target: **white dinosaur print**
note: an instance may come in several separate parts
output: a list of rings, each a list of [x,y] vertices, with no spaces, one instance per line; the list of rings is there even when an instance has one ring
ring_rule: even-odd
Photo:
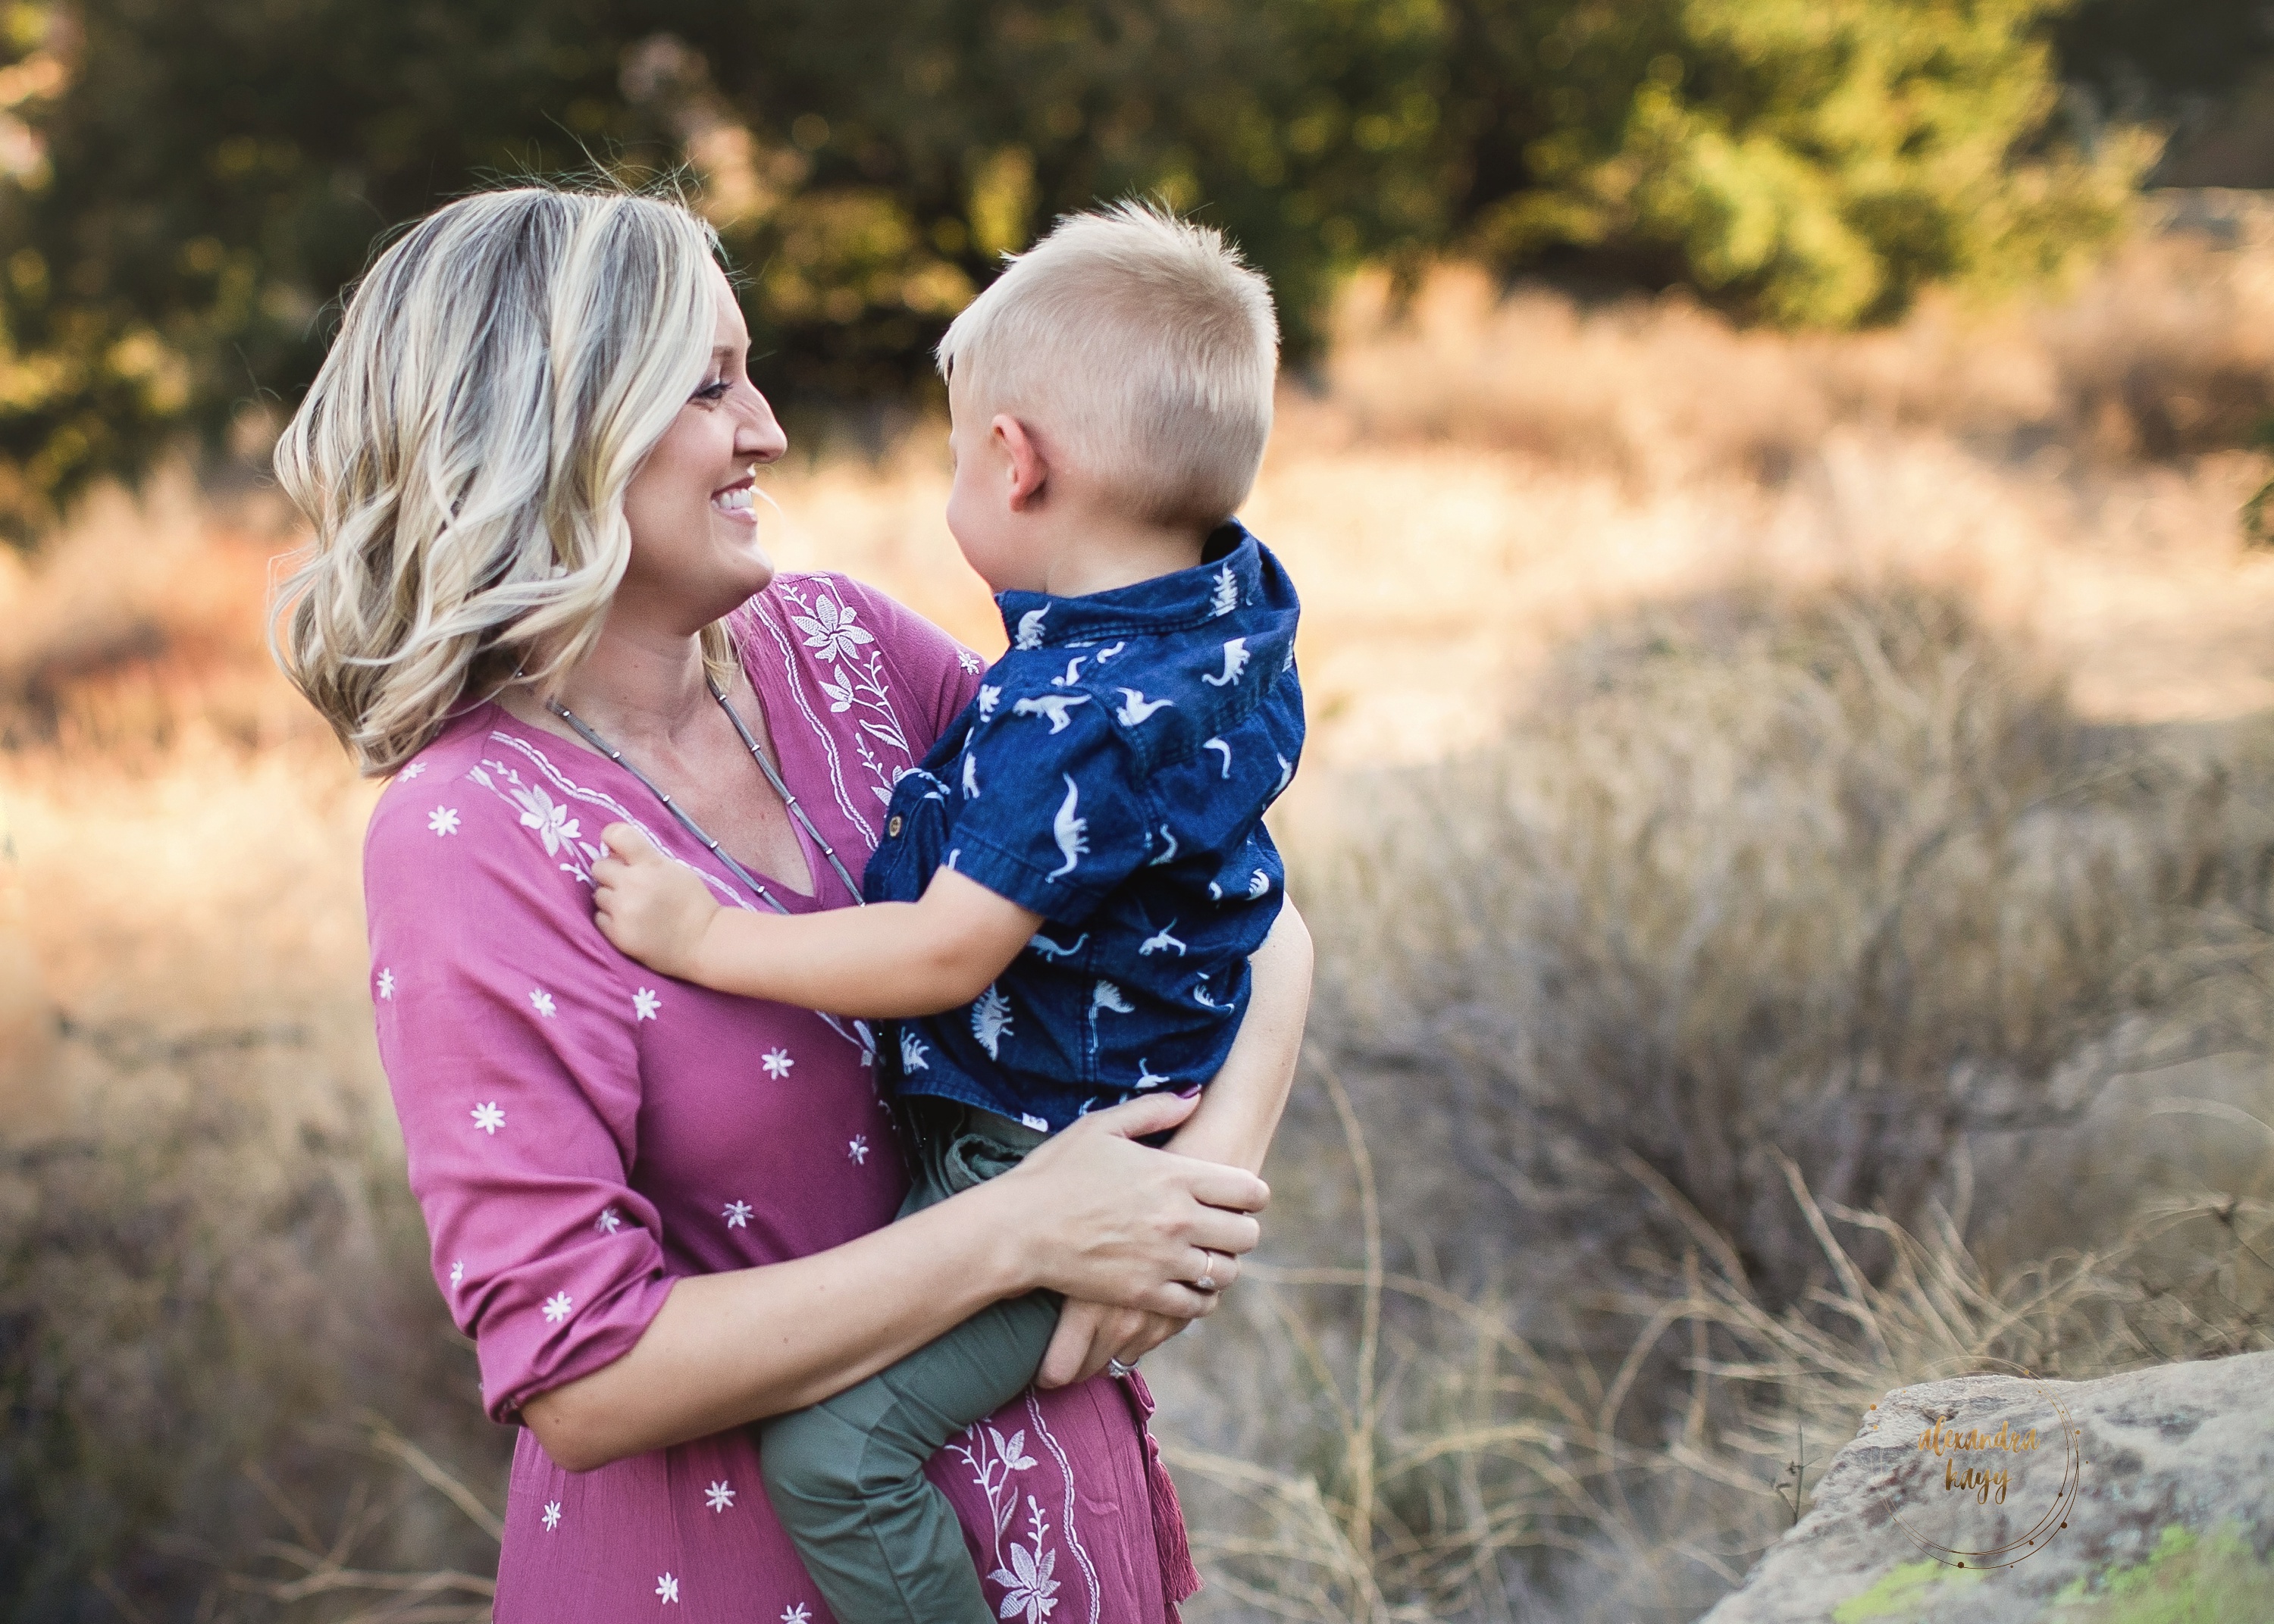
[[[1119,988],[1111,981],[1101,979],[1096,982],[1091,1010],[1094,1016],[1100,1010],[1123,1013],[1133,1012],[1133,1009]]]
[[[1028,944],[1035,951],[1053,960],[1067,958],[1080,951],[1088,940],[1086,931],[1072,945],[1062,945],[1039,933],[1032,937]]]
[[[1281,769],[1281,775],[1272,793],[1274,797],[1284,792],[1291,781],[1294,766],[1284,755],[1276,755]]]
[[[1203,748],[1220,751],[1223,758],[1222,778],[1227,780],[1230,777],[1232,763],[1232,750],[1229,743],[1221,738],[1212,738],[1205,742]]]
[[[979,716],[983,719],[990,718],[1001,698],[1002,689],[999,685],[992,686],[983,684],[979,688],[976,698]]]
[[[1153,859],[1148,866],[1161,866],[1169,862],[1174,858],[1179,846],[1172,831],[1164,823],[1161,828],[1161,832],[1167,844],[1166,848],[1160,856]]]
[[[1231,613],[1239,606],[1239,595],[1237,575],[1231,563],[1225,562],[1216,578],[1211,604],[1211,616],[1219,617]]]
[[[1088,657],[1076,657],[1070,660],[1066,672],[1061,676],[1051,678],[1051,687],[1064,688],[1073,687],[1078,680],[1080,668]]]
[[[1270,891],[1271,882],[1264,871],[1259,869],[1254,872],[1250,881],[1247,894],[1251,899],[1260,898]]]
[[[1071,775],[1063,775],[1069,793],[1053,821],[1053,836],[1065,861],[1063,867],[1045,877],[1054,880],[1073,871],[1081,856],[1088,854],[1089,850],[1086,835],[1087,821],[1076,816],[1079,791]]]
[[[899,1033],[903,1072],[912,1072],[930,1070],[924,1056],[928,1046],[909,1029],[903,1026]]]
[[[1165,951],[1172,949],[1181,957],[1187,952],[1186,945],[1171,934],[1178,922],[1173,918],[1166,927],[1143,941],[1139,949],[1140,957],[1148,957],[1157,951]]]
[[[1204,1009],[1215,1010],[1225,1007],[1216,1003],[1212,997],[1206,984],[1209,979],[1208,974],[1202,974],[1192,994],[1195,1003]]]
[[[1204,675],[1201,680],[1209,686],[1224,687],[1236,683],[1250,660],[1245,637],[1228,640],[1224,646],[1224,670],[1220,675]]]
[[[1043,632],[1043,623],[1049,608],[1045,606],[1025,612],[1020,620],[1013,646],[1020,650],[1029,650],[1042,646]]]
[[[1150,1073],[1147,1060],[1141,1057],[1139,1073],[1134,1087],[1141,1091],[1155,1087],[1174,1080],[1171,1076]]]
[[[987,1050],[990,1058],[999,1058],[999,1046],[1003,1039],[1013,1034],[1012,1011],[1008,997],[991,983],[973,1005],[972,1024],[974,1036]]]
[[[1067,713],[1072,706],[1088,703],[1088,695],[1050,695],[1031,699],[1020,699],[1013,707],[1015,715],[1047,717],[1050,724],[1050,733],[1054,735],[1063,731],[1071,720]]]
[[[963,793],[967,800],[975,800],[980,798],[980,792],[975,777],[975,756],[967,751],[965,756],[962,779]]]
[[[1126,648],[1126,640],[1115,642],[1111,646],[1099,651],[1096,658],[1096,663],[1103,665]]]
[[[1142,724],[1161,709],[1173,707],[1174,701],[1167,699],[1148,701],[1139,689],[1122,688],[1118,690],[1126,697],[1116,713],[1116,719],[1124,726],[1133,726]]]

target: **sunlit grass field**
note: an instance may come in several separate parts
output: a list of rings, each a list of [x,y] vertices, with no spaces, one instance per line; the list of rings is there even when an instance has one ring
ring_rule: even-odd
[[[2067,1374],[2273,1344],[2267,936],[2274,906],[2274,554],[2248,545],[2242,513],[2274,467],[2253,444],[2274,404],[2274,254],[2146,236],[2099,273],[2027,309],[1927,308],[1896,330],[1835,339],[1745,334],[1678,300],[1593,304],[1446,270],[1403,303],[1375,281],[1350,290],[1330,363],[1285,387],[1273,451],[1246,517],[1296,575],[1313,744],[1279,825],[1322,956],[1310,1061],[1277,1159],[1265,1262],[1225,1313],[1151,1360],[1210,1585],[1196,1617],[1688,1619],[1738,1578],[1879,1390],[1984,1352]],[[13,1419],[0,1440],[0,1603],[27,1618],[479,1618],[506,1440],[477,1413],[472,1365],[433,1299],[367,1026],[357,858],[372,794],[266,663],[260,598],[291,522],[256,481],[200,489],[183,475],[93,503],[34,560],[0,559],[0,1380]],[[924,424],[884,448],[802,450],[771,476],[779,561],[870,578],[990,652],[1003,635],[944,529],[945,433]]]

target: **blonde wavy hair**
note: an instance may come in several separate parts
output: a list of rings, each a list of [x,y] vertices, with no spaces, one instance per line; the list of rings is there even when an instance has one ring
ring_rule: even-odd
[[[719,251],[711,227],[676,200],[628,192],[528,186],[469,195],[418,221],[382,252],[354,289],[329,354],[274,453],[279,483],[313,526],[313,541],[273,595],[270,641],[279,664],[370,776],[391,772],[435,736],[456,711],[517,684],[547,695],[591,648],[630,555],[624,488],[709,368],[716,320],[709,271]],[[717,675],[732,670],[733,654],[722,622],[703,633],[703,656]]]

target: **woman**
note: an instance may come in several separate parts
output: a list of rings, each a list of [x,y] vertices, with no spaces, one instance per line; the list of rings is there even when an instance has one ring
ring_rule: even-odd
[[[369,772],[389,773],[366,844],[376,1025],[442,1292],[478,1349],[486,1408],[520,1423],[498,1584],[500,1620],[666,1616],[805,1624],[823,1611],[763,1497],[746,1423],[811,1402],[884,1366],[995,1299],[1047,1286],[1071,1299],[1044,1381],[934,1462],[1003,1618],[1155,1621],[1193,1587],[1173,1497],[1144,1436],[1142,1384],[1110,1376],[1206,1312],[1253,1244],[1267,1192],[1254,1176],[1291,1077],[1308,981],[1308,944],[1296,919],[1257,955],[1255,1006],[1216,1088],[1240,1100],[1254,1148],[1246,1169],[1197,1162],[1132,1143],[1179,1121],[1188,1103],[1150,1100],[1094,1116],[999,1181],[893,1224],[905,1177],[864,1028],[820,1013],[727,996],[657,977],[612,951],[592,923],[588,878],[602,823],[628,820],[704,876],[724,904],[792,912],[852,904],[888,791],[974,692],[979,661],[885,597],[837,575],[776,578],[757,536],[755,473],[786,441],[745,371],[749,338],[702,222],[658,199],[526,189],[468,197],[411,227],[373,267],[276,457],[280,479],[315,526],[312,554],[286,588],[282,658]]]

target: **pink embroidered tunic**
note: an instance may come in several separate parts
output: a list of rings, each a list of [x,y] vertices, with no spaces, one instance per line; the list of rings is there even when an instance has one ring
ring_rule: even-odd
[[[592,922],[589,875],[602,826],[627,820],[704,876],[724,905],[760,906],[629,774],[604,758],[486,704],[456,720],[383,792],[366,838],[366,884],[377,1029],[442,1293],[478,1350],[485,1404],[508,1423],[531,1397],[605,1366],[632,1348],[680,1276],[770,1263],[832,1247],[892,1220],[906,1179],[862,1028],[799,1008],[724,996],[657,975],[614,951]],[[656,1619],[669,1624],[819,1624],[829,1617],[764,1498],[750,1434],[734,1431],[575,1475],[557,1467],[526,1428],[516,1440],[498,1580],[499,1623]],[[1101,1378],[1070,1390],[1028,1394],[960,1439],[933,1462],[1001,1619],[1036,1624],[1162,1624],[1195,1586],[1168,1482],[1145,1431],[1143,1387]],[[919,617],[850,579],[783,575],[735,616],[735,630],[788,784],[855,875],[877,838],[892,779],[916,763],[974,693],[981,663]],[[817,898],[769,886],[794,912],[850,904],[842,884],[802,831]]]

